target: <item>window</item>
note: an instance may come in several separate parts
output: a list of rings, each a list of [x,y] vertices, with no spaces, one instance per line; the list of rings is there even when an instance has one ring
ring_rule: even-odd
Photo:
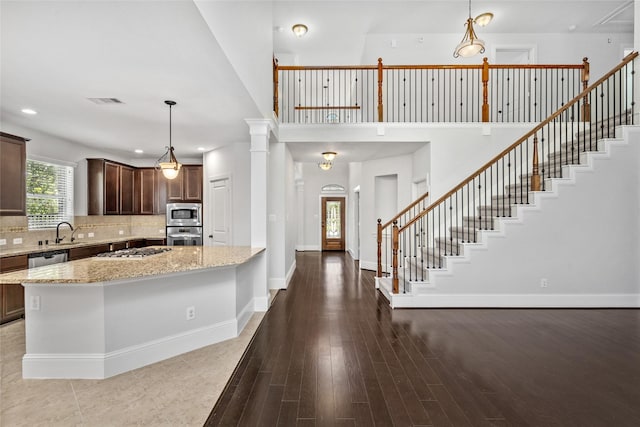
[[[27,212],[29,229],[53,228],[61,221],[71,222],[73,218],[73,167],[27,159]]]

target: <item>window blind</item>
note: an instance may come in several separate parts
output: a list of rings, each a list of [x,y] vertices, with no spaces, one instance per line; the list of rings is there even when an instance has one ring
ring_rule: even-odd
[[[29,229],[53,228],[61,221],[71,222],[73,218],[73,182],[74,172],[73,167],[28,159],[27,164],[27,212]]]

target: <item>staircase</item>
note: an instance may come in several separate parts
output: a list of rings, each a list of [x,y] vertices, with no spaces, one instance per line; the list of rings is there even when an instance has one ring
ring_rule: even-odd
[[[637,230],[638,220],[632,215],[622,222],[626,224],[612,236],[608,235],[606,227],[618,217],[618,207],[630,201],[619,189],[625,173],[637,199],[638,181],[633,175],[640,167],[637,147],[640,143],[640,131],[632,125],[632,111],[622,108],[630,100],[614,100],[611,104],[589,105],[589,100],[602,101],[603,85],[620,85],[635,57],[623,63],[443,197],[411,218],[398,218],[393,233],[399,237],[387,250],[386,262],[379,262],[377,285],[393,307],[549,307],[640,306],[637,283],[639,274],[628,266],[637,264],[637,248],[624,255],[608,254],[608,249],[626,245],[624,230]],[[570,109],[585,111],[586,104],[594,120],[575,122],[561,122]],[[616,204],[600,205],[598,199],[607,198],[616,199]],[[618,283],[607,285],[615,275]],[[590,233],[598,238],[590,241],[588,237]],[[626,265],[618,261],[628,257]],[[572,195],[565,194],[570,186]]]

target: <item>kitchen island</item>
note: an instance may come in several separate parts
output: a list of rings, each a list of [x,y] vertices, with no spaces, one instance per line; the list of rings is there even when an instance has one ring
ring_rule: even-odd
[[[0,275],[0,283],[22,283],[25,289],[25,315],[26,353],[23,359],[23,378],[106,378],[205,346],[238,336],[254,311],[266,311],[268,304],[265,251],[261,248],[239,247],[175,247],[170,250],[141,258],[103,258],[95,257]]]

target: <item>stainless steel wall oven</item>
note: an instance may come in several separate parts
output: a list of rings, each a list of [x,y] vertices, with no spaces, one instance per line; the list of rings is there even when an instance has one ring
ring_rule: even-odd
[[[171,203],[167,204],[166,215],[166,227],[167,245],[172,246],[197,246],[202,245],[202,205],[199,203]]]

